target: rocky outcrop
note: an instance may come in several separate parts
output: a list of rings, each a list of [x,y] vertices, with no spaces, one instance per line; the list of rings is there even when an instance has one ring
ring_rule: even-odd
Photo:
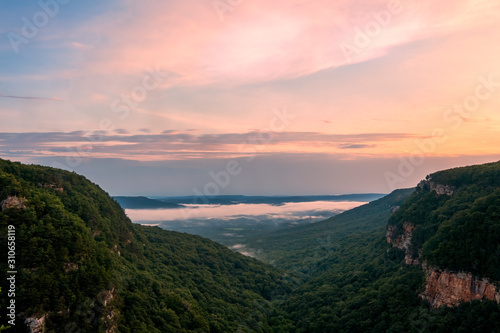
[[[88,299],[85,304],[83,302],[81,306],[91,305],[97,311],[104,310],[103,316],[100,318],[104,323],[106,333],[117,333],[118,317],[119,312],[116,307],[112,302],[116,295],[115,287],[109,290],[105,290],[96,295],[98,296],[92,300]],[[47,313],[42,316],[38,315],[34,315],[25,319],[25,324],[30,333],[42,333],[46,332],[45,321],[47,317],[51,315],[51,313]],[[78,332],[80,331],[77,324],[70,321],[65,326],[66,332]],[[69,309],[66,311],[60,311],[58,314],[64,313],[69,314]],[[95,317],[92,317],[88,320],[95,320]],[[76,264],[70,264],[77,266]]]
[[[436,308],[442,305],[451,307],[456,306],[463,302],[468,302],[474,300],[494,300],[500,303],[500,293],[495,285],[487,279],[478,279],[470,273],[461,272],[455,273],[448,271],[435,268],[426,268],[427,277],[425,291],[421,296],[429,301],[430,305]]]
[[[115,253],[119,256],[121,256],[121,253],[119,249],[117,244],[115,244],[110,250],[111,253]]]
[[[386,236],[387,242],[391,244],[394,247],[396,247],[405,251],[405,263],[411,265],[416,265],[420,263],[419,254],[417,250],[413,246],[411,241],[413,232],[415,229],[415,225],[409,222],[405,222],[401,230],[397,226],[389,225],[387,229]]]
[[[114,298],[115,294],[115,288],[110,289],[112,290],[106,290],[98,294],[98,298],[104,306],[105,307],[107,307],[111,302]]]
[[[38,183],[38,186],[45,188],[48,188],[53,189],[57,191],[62,193],[64,190],[63,188],[54,183]]]
[[[2,211],[3,211],[10,208],[27,209],[25,205],[27,201],[25,198],[18,198],[18,197],[14,195],[15,196],[10,196],[8,197],[4,200],[0,202],[1,208],[2,206]]]
[[[64,269],[66,273],[71,272],[69,271],[77,270],[79,269],[79,265],[75,263],[73,263],[67,262],[69,263],[64,263]]]
[[[457,189],[453,186],[448,185],[438,184],[430,180],[423,180],[416,186],[421,190],[423,190],[427,188],[432,192],[433,190],[436,194],[441,195],[446,195],[450,196],[453,195],[456,190]]]
[[[491,281],[487,279],[479,279],[470,273],[464,272],[452,272],[432,267],[427,267],[424,261],[422,266],[427,275],[425,290],[420,296],[429,301],[432,307],[436,308],[443,305],[451,307],[459,305],[460,303],[467,302],[474,300],[494,300],[500,303],[500,292],[497,286]],[[409,265],[419,265],[421,260],[420,252],[414,246],[411,241],[415,225],[406,221],[401,228],[393,225],[388,225],[386,236],[387,242],[396,247],[405,251],[405,263]]]
[[[106,333],[113,333],[117,332],[117,325],[118,311],[115,306],[112,305],[112,302],[115,296],[115,288],[110,289],[112,290],[107,290],[102,292],[98,295],[98,299],[105,308],[104,318],[102,318],[105,324],[106,328]]]
[[[26,324],[28,328],[30,333],[41,333],[45,332],[45,327],[44,322],[45,324],[46,315],[44,315],[38,318],[35,316],[30,317],[25,319],[25,324]]]

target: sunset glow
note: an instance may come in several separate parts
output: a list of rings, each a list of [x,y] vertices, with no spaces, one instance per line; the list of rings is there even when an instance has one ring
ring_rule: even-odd
[[[289,164],[301,158],[328,161],[330,168],[344,173],[329,174],[328,167],[307,180],[312,184],[303,192],[332,193],[355,191],[361,187],[342,185],[341,179],[355,179],[368,172],[375,179],[367,184],[367,191],[386,192],[393,187],[414,186],[416,181],[439,167],[500,160],[500,43],[500,4],[494,0],[440,1],[304,1],[234,1],[222,10],[211,1],[112,1],[64,4],[53,0],[54,6],[45,8],[38,3],[1,2],[0,7],[1,30],[0,55],[0,158],[57,166],[77,171],[103,183],[111,193],[135,194],[148,193],[192,194],[192,188],[209,181],[208,172],[220,170],[232,158],[244,166],[245,177],[237,177],[225,191],[233,193],[259,193],[259,188],[251,179],[262,183],[262,192],[273,193],[265,182],[270,176],[261,173],[287,173],[290,181],[304,176]],[[150,173],[162,179],[163,192],[148,180],[127,189],[120,185],[131,173],[115,168],[117,158],[142,175]],[[401,160],[418,157],[423,161],[412,165],[414,172],[407,176],[398,171]],[[290,189],[277,177],[274,193],[284,193]],[[387,179],[387,172],[400,176],[397,184]],[[46,14],[47,22],[36,21],[38,11]],[[26,17],[37,31],[24,26]]]

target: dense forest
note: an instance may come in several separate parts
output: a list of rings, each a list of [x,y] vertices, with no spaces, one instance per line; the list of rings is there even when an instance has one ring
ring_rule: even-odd
[[[413,223],[416,227],[414,232],[413,241],[415,247],[421,249],[422,257],[428,264],[456,271],[467,271],[482,277],[490,278],[500,282],[500,163],[492,163],[483,165],[452,169],[439,172],[429,176],[427,180],[420,183],[416,191],[403,206],[401,210],[397,211],[389,220],[389,224],[399,226],[406,222]],[[446,186],[452,195],[437,195],[434,189],[439,186],[442,188]]]
[[[330,223],[337,220],[342,221],[345,216],[352,215],[351,222],[362,225],[363,216],[373,220],[372,230],[359,234],[353,232],[330,245],[328,255],[315,264],[306,281],[288,295],[284,308],[294,323],[294,332],[500,332],[500,308],[497,302],[488,300],[465,302],[456,307],[432,308],[421,296],[426,278],[421,266],[405,264],[405,252],[386,243],[387,223],[376,223],[369,211],[370,206],[379,205],[392,196],[387,197],[331,218]],[[498,290],[500,259],[500,196],[500,162],[483,165],[442,171],[428,176],[401,206],[389,216],[389,224],[401,227],[405,223],[410,222],[416,225],[412,239],[415,255],[421,254],[420,262],[457,272],[469,272],[480,278],[486,277],[495,281]],[[319,223],[306,229],[310,230],[317,229],[317,233],[309,234],[309,240],[326,234],[327,228]],[[439,194],[439,185],[450,193]],[[313,257],[315,253],[309,250],[309,257]],[[334,230],[339,226],[330,224]],[[290,245],[292,241],[284,241]]]
[[[132,224],[118,204],[96,185],[74,173],[33,165],[26,165],[0,160],[0,201],[10,198],[11,206],[4,204],[0,216],[2,244],[6,244],[8,224],[14,226],[16,231],[16,260],[17,278],[16,307],[19,311],[16,324],[8,331],[25,332],[24,318],[43,318],[47,332],[103,332],[115,326],[121,332],[254,332],[269,330],[271,316],[277,325],[283,317],[272,300],[290,291],[289,283],[281,271],[271,266],[234,252],[223,246],[201,237]],[[2,251],[1,266],[2,275],[7,271],[6,251]],[[6,308],[7,297],[2,293],[2,309]],[[7,289],[6,277],[2,276],[2,291]],[[2,323],[7,320],[2,313]]]
[[[447,170],[430,175],[414,189],[398,190],[387,196],[321,222],[277,231],[248,240],[247,245],[259,251],[259,260],[246,257],[205,238],[132,224],[118,204],[96,185],[75,173],[33,165],[26,165],[0,160],[1,242],[6,245],[8,225],[15,226],[17,283],[16,289],[17,323],[6,331],[28,332],[24,319],[42,318],[46,332],[343,332],[500,332],[500,308],[497,302],[488,300],[467,302],[455,307],[434,308],[422,297],[426,276],[421,265],[405,265],[405,251],[386,242],[387,224],[400,229],[405,222],[415,226],[412,240],[415,255],[428,264],[452,271],[462,271],[500,282],[500,163]],[[7,279],[2,275],[1,307],[6,308]],[[3,275],[7,270],[6,251],[2,251],[0,266]],[[0,319],[7,324],[3,312]]]

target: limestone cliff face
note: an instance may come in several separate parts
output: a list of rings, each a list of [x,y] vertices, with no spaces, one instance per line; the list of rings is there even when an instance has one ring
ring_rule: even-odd
[[[427,188],[432,192],[434,191],[436,194],[441,195],[445,195],[452,196],[456,190],[454,186],[439,184],[436,183],[431,180],[423,180],[416,186],[420,189],[423,190]]]
[[[91,300],[89,299],[80,305],[77,309],[83,307],[83,306],[92,304],[95,310],[99,311],[103,309],[103,316],[99,318],[95,317],[93,311],[89,312],[91,315],[88,319],[89,321],[102,320],[104,324],[105,333],[116,333],[118,325],[118,316],[119,312],[115,305],[112,302],[116,295],[115,287],[114,287],[109,290],[104,290],[98,294],[95,298]],[[47,332],[46,325],[45,326],[46,320],[51,314],[50,312],[42,315],[35,315],[25,318],[25,324],[30,333],[43,333]],[[69,320],[65,325],[65,332],[80,332],[80,329],[76,323]],[[69,309],[65,312],[69,314]],[[64,313],[61,310],[59,314]]]
[[[10,196],[8,197],[4,200],[0,202],[1,207],[3,212],[6,209],[15,208],[22,209],[26,209],[26,199],[24,198],[18,198],[18,197],[14,195],[15,196]]]
[[[421,265],[427,276],[426,279],[425,291],[420,296],[429,301],[432,307],[436,308],[442,305],[451,306],[456,306],[463,302],[468,302],[474,300],[495,300],[500,303],[500,292],[496,285],[491,281],[487,279],[478,279],[473,274],[465,272],[452,272],[445,270],[441,270],[435,267],[427,267],[425,262]],[[411,244],[412,234],[416,226],[406,221],[401,229],[392,225],[388,225],[386,236],[387,242],[396,247],[405,251],[405,263],[409,265],[420,265],[420,252]]]
[[[411,240],[413,232],[415,229],[415,225],[409,222],[405,222],[401,231],[397,226],[389,225],[386,234],[386,238],[388,243],[392,244],[393,247],[396,247],[405,251],[405,260],[406,264],[412,265],[416,265],[420,263],[420,256],[418,252],[412,244]]]
[[[39,318],[35,316],[27,318],[26,317],[25,324],[26,324],[28,328],[30,333],[44,333],[45,331],[45,323],[46,315],[44,315],[40,317]]]
[[[474,300],[495,300],[500,303],[500,292],[494,283],[487,279],[478,279],[473,274],[465,272],[460,272],[456,273],[445,270],[441,270],[435,267],[427,267],[424,261],[422,268],[427,273],[425,290],[420,296],[429,301],[432,307],[436,308],[442,305],[449,306],[456,306],[463,302],[468,302]],[[387,242],[396,247],[405,251],[405,263],[409,265],[419,265],[421,261],[419,252],[411,242],[413,232],[415,229],[415,225],[406,221],[401,228],[391,225],[388,226],[386,236]]]
[[[436,268],[426,268],[427,275],[425,291],[421,296],[429,301],[430,305],[436,308],[442,305],[451,307],[456,306],[463,302],[468,302],[474,300],[494,300],[500,303],[500,293],[495,285],[487,279],[478,279],[470,273],[463,272],[455,273],[444,270],[440,270]]]

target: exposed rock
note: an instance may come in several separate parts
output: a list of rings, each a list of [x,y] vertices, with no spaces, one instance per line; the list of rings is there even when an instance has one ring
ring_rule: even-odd
[[[103,291],[98,294],[98,298],[104,306],[104,307],[108,306],[113,299],[114,298],[115,288],[110,289],[112,290],[107,290]]]
[[[31,317],[25,319],[25,323],[29,329],[29,333],[41,333],[45,332],[45,327],[44,323],[46,318],[46,315],[44,315],[39,318],[35,316]]]
[[[456,189],[452,186],[447,185],[435,184],[434,185],[431,181],[431,191],[435,191],[438,195],[445,195],[452,196]]]
[[[429,301],[430,305],[436,308],[442,305],[450,307],[456,306],[463,302],[468,302],[474,300],[494,300],[500,303],[500,294],[497,287],[493,283],[487,279],[478,279],[470,273],[461,272],[457,273],[450,272],[446,270],[442,271],[436,268],[426,268],[427,275],[425,292],[421,296]]]
[[[438,184],[433,182],[430,180],[423,180],[416,186],[423,191],[426,187],[427,188],[432,192],[433,190],[436,194],[441,195],[446,195],[451,196],[457,190],[454,186]]]
[[[63,192],[64,190],[63,188],[58,186],[57,184],[53,183],[38,183],[38,186],[45,188],[50,188],[55,190],[59,192]]]
[[[387,242],[393,245],[393,247],[396,247],[405,251],[405,263],[411,265],[416,265],[420,263],[420,255],[414,247],[411,242],[412,234],[415,229],[415,225],[406,221],[403,225],[403,230],[400,230],[397,226],[389,225],[387,229],[386,236]]]
[[[115,289],[113,288],[110,290],[106,290],[98,294],[98,299],[106,309],[105,310],[105,314],[103,318],[106,326],[106,333],[113,333],[117,332],[117,318],[118,312],[115,307],[111,305],[111,301],[114,299],[115,293]]]
[[[111,253],[115,253],[119,255],[117,256],[121,256],[121,252],[119,251],[118,246],[116,243],[110,250]]]
[[[117,315],[115,310],[109,310],[107,314],[105,319],[106,323],[108,323],[106,331],[106,333],[113,333],[117,332],[117,323],[116,325],[117,319]]]
[[[4,200],[0,202],[1,207],[3,212],[6,209],[13,208],[26,209],[25,203],[26,205],[27,200],[24,198],[18,198],[18,197],[14,195],[15,196],[10,196],[8,197]]]
[[[64,263],[64,269],[66,273],[70,271],[77,270],[79,267],[79,265],[75,263]]]
[[[396,211],[400,209],[400,206],[392,206],[391,209],[391,213],[395,213]]]

